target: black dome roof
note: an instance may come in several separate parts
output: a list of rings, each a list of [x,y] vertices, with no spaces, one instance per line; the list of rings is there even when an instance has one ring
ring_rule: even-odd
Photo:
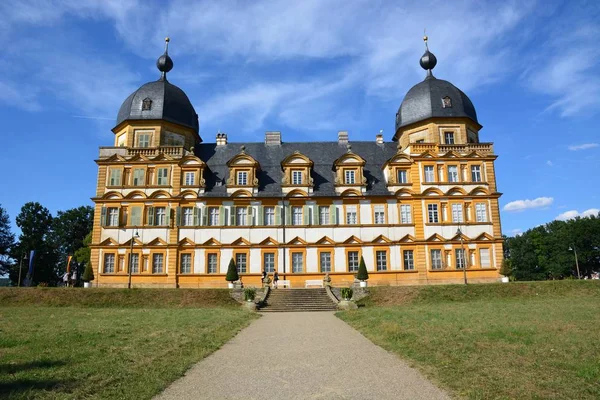
[[[195,110],[186,94],[178,87],[161,78],[161,80],[147,83],[142,86],[128,97],[121,106],[118,114],[116,124],[118,125],[124,121],[129,120],[163,120],[185,126],[191,128],[197,133],[199,129],[198,116]],[[149,107],[143,107],[144,100],[151,100]]]
[[[427,76],[425,80],[412,87],[406,95],[400,106],[396,115],[396,130],[407,125],[434,117],[465,117],[469,118],[478,124],[476,112],[474,107],[467,95],[448,81],[438,79],[433,76],[432,70],[437,63],[437,58],[427,49],[420,61],[421,67],[427,71]],[[427,36],[424,39],[427,44]]]
[[[163,120],[192,128],[197,134],[199,129],[198,116],[187,95],[178,87],[172,84],[167,81],[166,75],[173,67],[173,62],[168,53],[168,44],[170,40],[167,36],[165,40],[165,52],[157,59],[157,67],[161,72],[161,76],[158,81],[146,83],[128,97],[121,106],[117,117],[116,126],[127,120]]]

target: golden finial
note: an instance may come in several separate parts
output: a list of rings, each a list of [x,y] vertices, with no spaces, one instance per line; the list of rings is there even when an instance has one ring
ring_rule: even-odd
[[[168,42],[166,43],[170,42],[170,38],[168,37],[166,37],[165,40],[165,42]]]
[[[165,54],[169,53],[168,52],[168,47],[170,40],[171,39],[167,36],[165,39]]]
[[[424,29],[424,35],[423,39],[425,43],[427,50],[428,48],[428,36],[426,34],[426,29]]]

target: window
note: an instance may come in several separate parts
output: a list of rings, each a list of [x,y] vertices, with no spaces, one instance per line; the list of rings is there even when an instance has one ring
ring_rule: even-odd
[[[143,186],[145,183],[145,173],[144,169],[139,168],[135,168],[133,172],[133,183],[132,181],[133,186]]]
[[[445,144],[453,145],[454,144],[454,133],[452,132],[444,132],[444,138]]]
[[[210,273],[217,273],[217,264],[218,258],[216,253],[208,253],[207,256],[207,272]]]
[[[295,252],[293,253],[292,254],[292,272],[295,273],[302,273],[303,271],[303,253]]]
[[[346,254],[348,254],[348,261],[347,259],[348,267],[348,271],[351,272],[356,272],[358,271],[359,261],[359,252],[357,251],[350,251]]]
[[[486,204],[484,203],[476,203],[476,222],[487,222],[487,215]]]
[[[152,100],[149,98],[145,98],[142,102],[142,111],[147,111],[151,110],[152,104]]]
[[[119,226],[119,210],[118,208],[114,208],[110,207],[112,208],[108,208],[108,215],[107,226]]]
[[[167,225],[166,220],[166,208],[164,207],[155,207],[155,221],[154,221],[156,226],[162,226]]]
[[[145,148],[150,147],[150,140],[151,134],[149,133],[138,133],[137,136],[138,141],[137,142],[137,147]]]
[[[168,183],[168,168],[158,168],[157,177],[157,185],[167,185]]]
[[[452,209],[452,221],[455,222],[463,222],[463,208],[462,204],[453,204],[451,205]]]
[[[275,224],[275,207],[269,206],[271,207],[265,207],[264,210],[264,224],[268,226],[276,225]]]
[[[130,266],[132,275],[134,273],[139,273],[139,254],[132,254],[130,260],[131,265]]]
[[[438,205],[436,204],[429,204],[428,207],[428,219],[429,223],[439,223],[438,212]]]
[[[442,259],[441,250],[432,250],[430,251],[431,257],[432,269],[437,270],[442,269]]]
[[[386,271],[387,269],[387,252],[385,251],[376,251],[376,265],[377,271]]]
[[[456,269],[464,269],[465,267],[466,260],[465,259],[465,254],[463,249],[456,249],[455,251],[456,265]]]
[[[247,185],[248,176],[248,172],[244,171],[239,171],[237,174],[237,185]]]
[[[135,226],[141,226],[142,224],[142,207],[140,206],[133,206],[131,207],[130,220],[130,225]]]
[[[346,207],[346,224],[350,225],[353,224],[357,224],[357,206],[353,205]]]
[[[319,224],[324,225],[328,225],[330,222],[329,206],[319,206]]]
[[[480,166],[471,166],[471,177],[473,182],[480,182],[482,181],[481,168]]]
[[[401,184],[405,184],[408,183],[408,177],[407,170],[397,170],[397,183]]]
[[[489,267],[491,266],[490,257],[490,250],[486,248],[483,248],[479,250],[480,254],[480,266],[483,268]]]
[[[458,167],[456,166],[448,166],[448,181],[451,182],[458,182]]]
[[[208,220],[208,224],[211,226],[215,226],[219,225],[219,208],[217,207],[211,207],[208,209],[208,213],[209,217]]]
[[[385,222],[385,206],[383,205],[375,205],[374,210],[374,223],[377,224],[384,224]]]
[[[111,167],[110,171],[110,175],[109,186],[120,186],[121,184],[121,178],[122,170],[118,169],[112,169]]]
[[[292,206],[292,225],[302,225],[302,207],[298,206],[294,206],[293,208]]]
[[[115,255],[113,254],[105,254],[104,257],[104,273],[114,273],[115,271]]]
[[[263,270],[267,273],[273,273],[275,270],[275,254],[273,253],[264,253],[263,256]]]
[[[152,260],[152,273],[155,274],[162,274],[163,272],[164,257],[163,254],[154,254]]]
[[[425,175],[425,182],[434,182],[435,180],[434,167],[432,166],[426,166],[424,167]]]
[[[237,253],[236,256],[236,264],[238,271],[238,273],[246,273],[247,265],[247,254],[245,253]]]
[[[239,226],[246,226],[247,224],[247,209],[244,207],[236,207],[236,225]]]
[[[194,185],[195,181],[195,172],[185,172],[185,178],[184,183],[186,186],[190,186]]]
[[[191,273],[191,258],[192,260],[191,254],[181,254],[180,273],[184,274],[188,274]]]
[[[411,224],[412,222],[411,210],[411,206],[407,204],[404,204],[400,206],[401,216],[401,223],[404,224]]]
[[[183,226],[193,226],[194,224],[194,217],[193,213],[194,209],[191,207],[185,207],[181,210],[183,210],[182,215],[182,221],[181,221]]]
[[[327,272],[331,272],[331,253],[329,252],[321,252],[320,255],[320,272],[325,273]]]
[[[302,176],[302,171],[292,171],[292,184],[295,185],[300,185],[303,183]]]
[[[355,171],[353,170],[345,170],[345,184],[355,184]]]
[[[414,259],[413,250],[405,250],[403,251],[404,265],[404,270],[414,270]]]

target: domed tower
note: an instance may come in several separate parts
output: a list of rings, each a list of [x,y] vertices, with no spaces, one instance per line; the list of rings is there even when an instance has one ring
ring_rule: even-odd
[[[432,72],[437,63],[435,55],[428,50],[427,39],[425,35],[426,50],[420,60],[420,66],[428,72],[425,79],[411,88],[407,93],[398,110],[395,123],[396,131],[393,140],[398,141],[403,148],[412,143],[460,144],[471,143],[478,143],[478,132],[482,127],[478,121],[475,108],[467,95],[450,82],[436,78]]]
[[[115,134],[115,146],[138,147],[183,146],[188,148],[200,142],[198,116],[193,106],[184,91],[167,80],[167,74],[173,67],[173,62],[168,53],[169,38],[165,38],[165,53],[158,58],[156,65],[161,74],[160,79],[145,84],[128,96],[122,104],[117,115],[116,126],[112,129]]]

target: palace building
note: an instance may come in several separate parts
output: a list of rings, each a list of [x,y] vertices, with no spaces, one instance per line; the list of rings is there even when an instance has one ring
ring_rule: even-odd
[[[346,131],[337,132],[337,140],[320,142],[286,142],[280,132],[266,132],[264,142],[234,143],[231,135],[219,132],[212,143],[200,136],[198,116],[185,92],[166,79],[174,64],[168,55],[168,38],[165,52],[157,61],[161,79],[144,84],[124,101],[117,115],[113,146],[99,149],[91,260],[98,286],[126,287],[131,280],[132,287],[226,287],[225,276],[230,259],[234,259],[245,285],[259,286],[262,270],[270,274],[275,270],[294,287],[303,287],[306,280],[322,279],[327,272],[336,286],[352,284],[362,256],[370,273],[369,285],[393,285],[447,283],[487,282],[500,280],[499,269],[503,258],[501,228],[494,165],[495,157],[492,143],[480,142],[480,124],[473,104],[466,94],[449,82],[433,77],[436,58],[428,49],[419,61],[427,76],[408,91],[395,116],[396,133],[387,142],[380,133],[370,141],[353,141]]]

